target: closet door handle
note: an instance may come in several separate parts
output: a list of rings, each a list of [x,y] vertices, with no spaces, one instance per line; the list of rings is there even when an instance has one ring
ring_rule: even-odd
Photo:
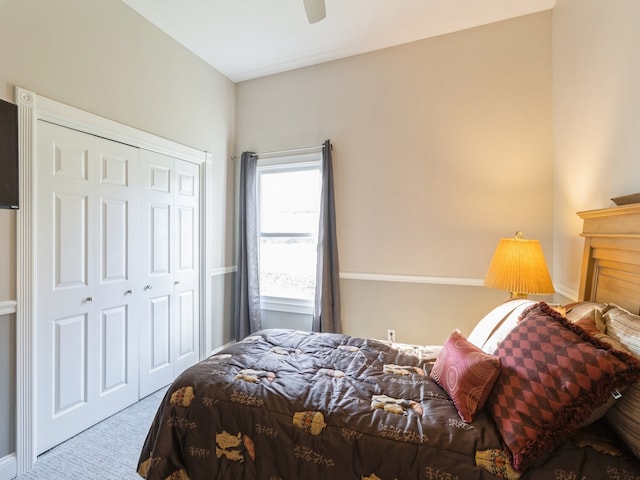
[[[94,298],[93,296],[90,296],[86,298],[85,301],[88,302],[93,302]]]
[[[174,281],[174,285],[179,285],[180,283],[180,281]]]
[[[130,289],[128,290],[127,290],[123,293],[126,295],[130,295],[134,292]]]
[[[146,285],[144,288],[144,290],[151,290],[152,288],[152,286],[150,285]]]

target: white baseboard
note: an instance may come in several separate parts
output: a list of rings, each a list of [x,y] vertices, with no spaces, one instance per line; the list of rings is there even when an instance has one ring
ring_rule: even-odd
[[[556,293],[564,296],[572,301],[577,301],[579,292],[576,290],[565,285],[560,284],[556,284],[555,287]]]
[[[207,356],[210,356],[216,354],[230,346],[236,343],[236,342],[237,341],[233,340],[216,348],[211,351]]]
[[[17,475],[16,458],[15,454],[10,454],[0,459],[0,480],[10,480],[14,479]]]

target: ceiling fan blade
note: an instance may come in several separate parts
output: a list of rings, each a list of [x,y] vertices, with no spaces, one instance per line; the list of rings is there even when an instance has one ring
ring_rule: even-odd
[[[325,0],[303,0],[306,13],[308,21],[310,24],[318,22],[326,17],[326,11]]]

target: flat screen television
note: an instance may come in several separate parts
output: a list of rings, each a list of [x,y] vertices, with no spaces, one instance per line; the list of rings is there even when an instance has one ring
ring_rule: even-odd
[[[0,99],[0,208],[11,209],[17,209],[19,206],[19,197],[18,156],[18,122],[17,105]]]

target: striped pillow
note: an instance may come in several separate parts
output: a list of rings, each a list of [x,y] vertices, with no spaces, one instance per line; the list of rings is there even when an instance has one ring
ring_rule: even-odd
[[[638,458],[640,458],[640,405],[640,381],[633,384],[625,390],[622,396],[608,412],[605,417],[619,435]],[[635,356],[640,360],[640,316],[634,315],[618,306],[607,311],[604,315],[607,334],[622,344]]]
[[[603,318],[603,314],[610,308],[609,304],[585,301],[581,301],[565,305],[565,318],[573,323],[586,319],[584,318],[592,319],[596,327],[602,332],[606,331]]]

